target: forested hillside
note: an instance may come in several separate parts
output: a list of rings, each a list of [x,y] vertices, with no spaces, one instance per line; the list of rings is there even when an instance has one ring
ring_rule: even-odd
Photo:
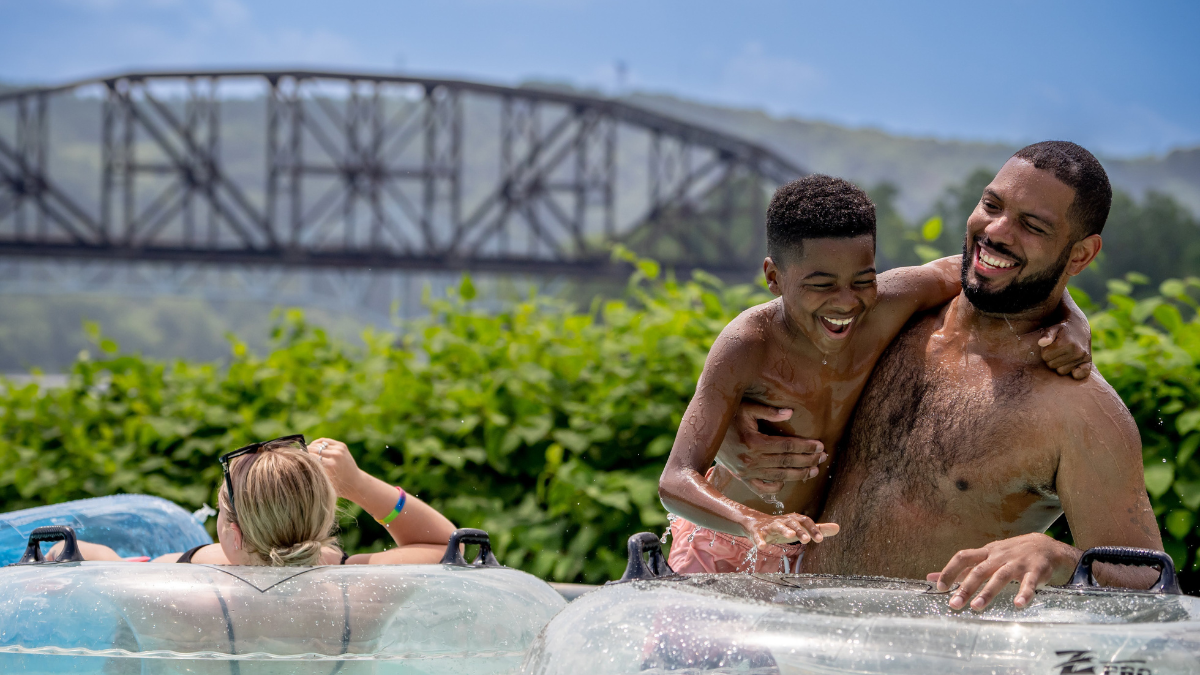
[[[660,95],[636,94],[629,97],[632,102],[702,124],[713,126],[771,147],[810,170],[846,177],[866,186],[888,182],[900,189],[895,204],[903,214],[913,218],[928,211],[949,186],[960,183],[978,167],[996,171],[1019,146],[996,143],[953,141],[893,135],[873,129],[853,129],[828,123],[770,116],[760,111],[720,107]],[[1193,212],[1200,215],[1200,148],[1176,150],[1166,156],[1131,159],[1100,157],[1114,185],[1139,199],[1149,190],[1171,195]]]

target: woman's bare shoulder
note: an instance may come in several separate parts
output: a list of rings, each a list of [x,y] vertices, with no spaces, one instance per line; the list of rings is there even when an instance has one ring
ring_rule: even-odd
[[[192,555],[191,562],[198,564],[208,564],[227,565],[231,564],[227,558],[219,542],[202,547]],[[151,562],[175,563],[182,555],[182,553],[170,553],[155,559]]]

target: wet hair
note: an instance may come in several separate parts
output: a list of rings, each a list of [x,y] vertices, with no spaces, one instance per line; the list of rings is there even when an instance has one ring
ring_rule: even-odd
[[[768,207],[766,221],[768,254],[778,267],[801,255],[803,241],[812,238],[852,238],[865,235],[876,236],[876,216],[874,204],[863,190],[845,180],[815,173],[790,182],[777,189]]]
[[[256,454],[237,457],[232,461],[230,469],[237,510],[236,515],[230,507],[225,486],[220,489],[219,501],[229,520],[238,525],[242,535],[242,546],[254,564],[272,566],[304,566],[320,564],[322,549],[334,543],[333,531],[336,523],[337,495],[331,481],[317,459],[301,448],[267,446]]]
[[[1023,147],[1013,157],[1028,161],[1037,169],[1050,172],[1055,178],[1075,190],[1075,195],[1067,213],[1068,219],[1076,226],[1079,239],[1102,232],[1110,210],[1112,199],[1112,189],[1105,170],[1092,153],[1077,144],[1064,141],[1044,141]]]

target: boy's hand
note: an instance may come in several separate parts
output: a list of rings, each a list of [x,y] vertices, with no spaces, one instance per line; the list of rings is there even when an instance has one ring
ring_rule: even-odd
[[[1074,325],[1070,322],[1064,322],[1047,327],[1038,342],[1044,362],[1061,375],[1069,374],[1076,380],[1086,379],[1090,374],[1092,368],[1091,353],[1091,337],[1090,328],[1085,322]]]
[[[743,529],[757,548],[762,549],[771,544],[777,544],[820,542],[826,537],[836,535],[841,529],[836,523],[816,523],[809,517],[795,513],[777,516],[759,513],[758,515],[752,516],[742,525]]]

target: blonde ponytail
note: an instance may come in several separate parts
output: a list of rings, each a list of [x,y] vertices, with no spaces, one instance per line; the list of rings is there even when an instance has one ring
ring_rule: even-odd
[[[322,548],[333,544],[337,501],[336,491],[318,460],[306,452],[296,448],[261,449],[257,456],[249,455],[237,458],[230,468],[237,509],[235,514],[229,507],[226,491],[222,488],[219,498],[226,512],[241,531],[243,548],[254,564],[272,566],[305,566],[321,564]],[[254,459],[247,469],[239,470],[239,464]]]
[[[322,541],[312,540],[301,542],[285,548],[271,548],[267,557],[271,566],[311,566],[321,564],[322,548],[333,543],[333,538],[329,537]]]

